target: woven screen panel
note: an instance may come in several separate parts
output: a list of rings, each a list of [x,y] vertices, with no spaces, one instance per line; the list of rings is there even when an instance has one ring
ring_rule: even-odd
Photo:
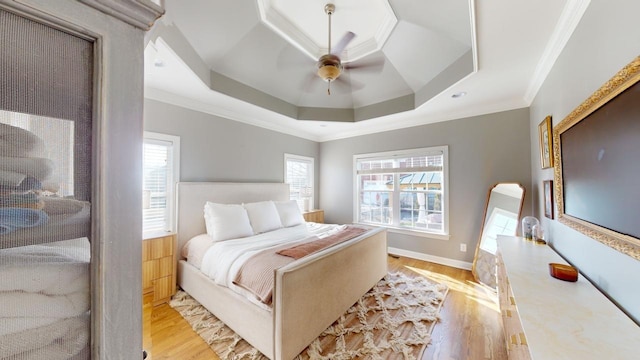
[[[62,359],[87,360],[91,358],[91,286],[90,275],[91,247],[89,239],[91,227],[92,150],[93,68],[93,42],[0,9],[0,305],[0,359],[22,360],[33,359]]]
[[[92,141],[93,79],[94,43],[85,39],[0,9],[0,109],[17,112],[74,121],[75,199],[90,201]]]

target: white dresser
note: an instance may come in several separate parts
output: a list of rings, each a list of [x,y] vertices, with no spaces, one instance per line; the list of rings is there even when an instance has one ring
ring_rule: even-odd
[[[559,359],[640,359],[640,327],[635,323],[580,274],[577,282],[568,282],[552,278],[549,273],[549,263],[568,263],[548,246],[536,244],[523,238],[510,236],[498,236],[498,292],[506,340],[510,359],[534,359],[538,360]]]

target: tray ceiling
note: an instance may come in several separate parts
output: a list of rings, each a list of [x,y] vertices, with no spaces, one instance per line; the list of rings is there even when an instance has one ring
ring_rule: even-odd
[[[399,126],[389,124],[393,119],[403,120],[401,127],[437,121],[467,113],[474,115],[495,107],[497,111],[528,106],[536,91],[546,63],[554,61],[588,4],[588,0],[542,0],[534,2],[499,0],[478,3],[472,0],[425,1],[379,0],[335,0],[336,11],[332,16],[332,41],[333,45],[349,30],[357,34],[341,56],[343,62],[356,68],[346,70],[331,87],[331,95],[327,95],[327,84],[316,75],[315,58],[327,50],[328,20],[323,8],[327,1],[263,0],[192,0],[188,1],[165,0],[166,14],[148,34],[145,55],[145,84],[147,97],[250,123],[258,116],[258,125],[318,140],[329,139],[336,130],[344,136],[363,132],[363,126],[370,125],[378,131]],[[463,110],[455,107],[469,102],[472,97],[477,99],[473,107]],[[463,91],[469,94],[461,99],[451,99],[451,95]]]

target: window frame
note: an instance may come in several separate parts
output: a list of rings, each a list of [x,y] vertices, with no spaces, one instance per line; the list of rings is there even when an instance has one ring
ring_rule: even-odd
[[[371,153],[357,154],[353,156],[353,223],[368,227],[382,227],[387,229],[391,232],[442,240],[449,240],[450,236],[449,229],[449,210],[450,206],[449,195],[449,168],[448,145],[390,151]],[[432,154],[437,152],[441,152],[443,157],[442,174],[442,186],[441,193],[442,205],[443,227],[442,231],[436,231],[424,229],[420,229],[381,224],[375,224],[367,222],[361,222],[359,217],[360,211],[360,205],[359,203],[360,193],[358,177],[358,165],[359,161],[392,159],[400,157],[419,156],[423,156]],[[397,173],[394,176],[394,186],[393,193],[399,195],[394,197],[394,204],[392,204],[394,216],[399,216],[396,212],[400,212],[400,188],[398,185],[399,177]]]
[[[307,180],[310,185],[311,189],[310,206],[310,210],[314,209],[316,189],[315,186],[315,159],[311,157],[286,153],[284,155],[284,183],[289,184],[288,180],[288,162],[290,161],[306,162],[310,164],[310,172],[307,176]],[[300,209],[304,211],[303,203],[301,198],[291,198],[291,191],[290,194],[290,199],[297,201]]]
[[[142,239],[148,239],[163,235],[170,234],[176,232],[177,219],[176,198],[176,186],[180,179],[180,136],[147,131],[144,131],[143,140],[143,147],[146,142],[151,142],[155,141],[164,142],[170,142],[172,145],[172,171],[168,172],[172,179],[168,179],[167,192],[167,202],[168,214],[167,229],[164,231],[156,230],[144,231],[144,217],[143,215],[142,232]],[[144,155],[143,157],[143,170],[144,168]],[[144,183],[144,172],[143,174],[143,185]]]

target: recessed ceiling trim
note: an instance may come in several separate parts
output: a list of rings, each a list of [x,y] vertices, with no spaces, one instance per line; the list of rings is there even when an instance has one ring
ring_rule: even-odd
[[[478,71],[478,59],[477,36],[476,18],[475,5],[475,0],[469,0],[469,17],[470,21],[471,43],[471,48],[473,52],[473,71],[474,73]]]
[[[409,94],[404,96],[399,97],[378,103],[365,106],[355,109],[355,121],[367,120],[378,117],[409,111],[415,109],[415,94]]]
[[[319,136],[272,121],[264,116],[249,116],[244,112],[236,112],[231,104],[237,99],[230,97],[223,102],[230,106],[221,106],[220,103],[204,102],[199,100],[169,92],[161,89],[149,87],[145,87],[144,94],[145,99],[157,101],[184,108],[190,110],[204,113],[225,119],[259,127],[281,133],[319,142],[321,139]]]
[[[298,108],[294,105],[268,94],[251,87],[211,70],[211,84],[210,88],[215,91],[275,112],[292,118],[296,118],[298,113]]]
[[[276,11],[268,4],[271,1],[263,0],[257,0],[261,18],[264,24],[265,24],[275,32],[315,61],[322,55],[318,46],[312,39],[305,34],[296,26],[283,16],[280,12]]]
[[[322,42],[318,43],[305,33],[304,29],[289,20],[293,15],[288,16],[279,9],[274,6],[274,0],[256,0],[258,5],[259,14],[262,21],[270,28],[308,56],[314,61],[323,55],[328,53],[328,47],[323,35]],[[341,54],[341,59],[343,63],[357,60],[382,49],[398,21],[388,1],[389,0],[375,0],[382,5],[382,20],[375,24],[376,28],[372,33],[368,34],[361,33],[356,35],[364,40],[357,44],[347,48],[344,54]],[[334,33],[331,40],[335,43],[345,34]],[[323,34],[329,30],[326,26],[320,29],[310,29],[315,32],[321,31]],[[362,18],[350,20],[358,22],[367,20]],[[313,1],[310,5],[317,5]],[[336,12],[341,11],[338,6]],[[329,4],[331,0],[326,0]]]
[[[352,109],[321,108],[307,107],[299,107],[297,119],[304,121],[304,120],[334,122],[354,122],[354,110]]]
[[[473,65],[473,48],[464,54],[415,93],[415,106],[416,108],[420,106],[460,81],[465,78],[476,72],[476,70]]]

